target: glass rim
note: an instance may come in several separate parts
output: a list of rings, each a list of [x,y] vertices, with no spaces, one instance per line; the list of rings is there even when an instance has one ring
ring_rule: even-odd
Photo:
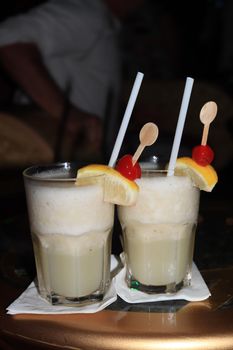
[[[28,180],[46,182],[58,182],[62,183],[67,182],[74,183],[77,179],[77,175],[78,167],[77,163],[73,162],[55,162],[49,163],[37,164],[30,166],[23,170],[23,177]],[[168,169],[142,168],[142,177],[149,176],[155,174],[160,175],[165,175],[168,173]],[[59,170],[66,169],[68,175],[70,171],[71,177],[62,177],[56,176],[56,174],[51,177],[51,175],[45,176],[47,175],[40,176],[41,173],[46,172],[50,170],[55,171],[56,169]],[[93,177],[99,177],[102,175],[93,175]]]
[[[142,169],[144,168],[141,169],[143,174],[144,172],[159,173],[168,173],[168,170],[166,169],[158,169],[146,168]]]
[[[142,167],[142,177],[144,176],[145,178],[147,174],[148,176],[151,175],[155,174],[156,175],[167,175],[168,171],[167,169],[149,169],[147,168],[143,169]]]
[[[78,167],[75,162],[53,162],[55,163],[42,164],[38,164],[30,166],[23,170],[23,176],[25,179],[29,179],[34,181],[49,182],[74,182],[77,180],[77,176],[67,177],[62,177],[64,178],[53,176],[55,177],[47,176],[40,176],[40,173],[42,173],[46,171],[60,169],[66,169],[71,172],[72,169],[76,171],[76,175],[77,173]]]

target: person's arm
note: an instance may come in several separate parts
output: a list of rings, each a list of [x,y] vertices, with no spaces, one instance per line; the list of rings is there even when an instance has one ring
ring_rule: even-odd
[[[35,103],[52,116],[56,118],[60,118],[63,112],[65,101],[65,97],[63,93],[51,77],[44,64],[40,53],[36,45],[32,43],[16,43],[0,47],[0,60],[3,67],[12,79],[25,91],[28,96],[30,96]]]
[[[39,51],[36,45],[32,43],[18,43],[1,47],[0,48],[0,62],[9,75],[32,99],[39,107],[53,117],[59,119],[60,121],[65,111],[67,114],[66,130],[72,135],[76,137],[78,132],[84,132],[85,136],[86,147],[96,151],[100,150],[102,142],[102,129],[103,127],[101,119],[94,115],[86,112],[73,105],[68,101],[69,106],[67,109],[67,99],[65,95],[57,85],[50,75],[45,66]]]

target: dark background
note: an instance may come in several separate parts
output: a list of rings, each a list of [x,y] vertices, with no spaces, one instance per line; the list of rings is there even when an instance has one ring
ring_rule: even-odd
[[[233,64],[231,64],[231,71],[225,72],[221,71],[221,60],[226,46],[232,45],[231,40],[227,41],[227,39],[232,37],[232,6],[230,0],[199,0],[193,1],[149,0],[145,0],[140,8],[129,15],[123,21],[123,27],[121,40],[123,61],[123,71],[124,77],[134,77],[137,70],[143,71],[145,75],[150,74],[151,78],[179,78],[192,74],[197,79],[205,78],[213,82],[217,82],[222,84],[226,87],[232,88],[231,84]],[[24,12],[37,5],[47,1],[39,0],[9,0],[8,2],[2,1],[0,5],[0,22],[11,15],[15,15],[19,13]]]
[[[168,91],[165,97],[165,105],[170,103],[171,92],[166,88],[172,81],[173,86],[179,86],[178,98],[174,106],[175,115],[178,115],[179,107],[183,86],[185,77],[190,76],[195,77],[195,81],[205,83],[210,89],[206,94],[207,101],[212,99],[212,87],[217,88],[232,104],[233,80],[233,57],[232,63],[223,68],[222,63],[225,56],[233,44],[231,22],[233,15],[230,9],[229,1],[198,0],[194,1],[145,1],[140,11],[136,11],[126,18],[122,25],[122,32],[120,38],[122,61],[123,93],[121,107],[123,112],[129,91],[123,87],[129,83],[131,87],[137,71],[142,71],[145,75],[145,86],[151,82],[165,86],[164,91]],[[35,271],[27,217],[21,166],[0,169],[0,277],[17,285],[25,285],[33,278]],[[233,265],[233,256],[232,167],[232,150],[226,148],[222,139],[217,150],[219,158],[224,152],[228,152],[229,156],[224,166],[217,167],[219,182],[212,193],[202,193],[201,200],[199,223],[196,240],[195,261],[200,269],[220,267]],[[140,120],[144,106],[140,107],[140,100],[135,113],[135,123],[129,129],[122,152],[133,152],[138,142],[138,128],[146,119]],[[2,1],[0,7],[0,21],[10,15],[20,13],[42,1]],[[233,110],[221,105],[221,115],[228,114],[225,127],[232,136],[233,128]],[[118,254],[121,250],[118,237],[120,230],[118,222],[116,222],[113,243],[113,252]],[[194,136],[187,141],[187,149],[193,146],[197,141]],[[197,88],[195,98],[199,101],[198,110],[200,110],[202,100]],[[167,140],[164,136],[161,148],[166,148],[166,142],[170,142],[169,135]],[[147,108],[148,117],[154,108],[153,104]],[[162,96],[158,96],[159,102]],[[164,129],[166,134],[166,122]],[[157,98],[153,95],[152,100]]]

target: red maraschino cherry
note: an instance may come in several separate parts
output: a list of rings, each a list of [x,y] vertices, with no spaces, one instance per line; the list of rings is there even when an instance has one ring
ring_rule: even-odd
[[[198,164],[202,166],[205,166],[210,165],[214,158],[214,153],[210,146],[207,145],[207,142],[210,124],[212,123],[215,118],[217,114],[217,105],[214,101],[210,101],[206,103],[205,103],[201,109],[200,114],[200,120],[204,126],[203,130],[202,135],[201,145],[199,145],[193,148],[192,153],[192,159]]]
[[[126,155],[125,155],[117,162],[116,169],[118,171],[124,176],[130,180],[134,180],[141,177],[141,168],[138,162],[135,163],[135,165],[133,165],[132,155],[128,154]]]
[[[148,122],[141,128],[139,136],[140,143],[136,151],[133,156],[132,156],[128,154],[122,157],[118,162],[116,166],[116,170],[118,170],[122,175],[131,180],[134,180],[141,177],[141,169],[139,164],[137,161],[145,147],[148,146],[152,145],[156,140],[158,136],[158,128],[156,124],[149,122]]]
[[[207,145],[197,145],[199,146],[195,146],[192,151],[192,159],[198,164],[202,166],[205,166],[210,165],[214,158],[214,153],[211,147]]]

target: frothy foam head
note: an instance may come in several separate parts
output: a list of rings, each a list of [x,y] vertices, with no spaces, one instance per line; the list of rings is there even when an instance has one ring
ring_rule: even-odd
[[[31,228],[32,232],[42,234],[59,234],[78,235],[93,231],[106,230],[113,226],[113,215],[114,205],[103,202],[103,188],[99,185],[81,186],[77,186],[73,183],[53,183],[38,181],[31,181],[26,185],[27,202]],[[64,173],[56,172],[56,176]],[[47,179],[48,172],[44,175]],[[54,176],[54,172],[51,174]]]
[[[131,207],[119,207],[119,216],[121,221],[125,223],[135,221],[143,223],[168,224],[175,223],[173,224],[186,223],[194,223],[197,221],[197,217],[199,204],[199,190],[193,186],[192,182],[188,177],[166,176],[155,176],[151,177],[146,177],[136,180],[140,188],[138,199],[136,205]]]

